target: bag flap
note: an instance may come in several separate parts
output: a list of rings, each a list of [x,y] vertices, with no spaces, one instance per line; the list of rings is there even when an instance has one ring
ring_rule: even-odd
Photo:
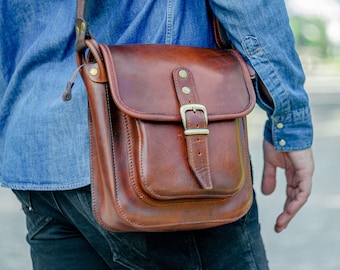
[[[100,43],[100,48],[103,55],[112,96],[116,105],[125,113],[136,118],[153,121],[180,121],[180,106],[176,94],[173,77],[173,70],[183,67],[191,72],[194,81],[196,94],[199,101],[207,110],[209,121],[232,119],[238,118],[250,113],[255,104],[255,95],[249,73],[245,63],[236,50],[221,50],[174,45],[148,44],[141,44],[109,46]]]

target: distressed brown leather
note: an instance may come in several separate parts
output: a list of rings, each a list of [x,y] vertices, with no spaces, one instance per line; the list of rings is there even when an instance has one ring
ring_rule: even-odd
[[[199,229],[211,227],[232,222],[242,217],[250,208],[252,201],[252,188],[247,137],[246,117],[254,107],[255,95],[246,64],[235,50],[220,50],[172,45],[128,45],[108,46],[104,44],[97,44],[92,38],[85,41],[90,50],[88,60],[79,52],[77,56],[79,65],[84,64],[81,74],[86,86],[89,102],[89,113],[93,209],[98,222],[106,229],[114,231],[169,231]],[[185,124],[188,132],[194,135],[185,135]],[[180,110],[184,105],[184,112],[181,117]],[[98,69],[97,73],[90,72],[93,68]]]

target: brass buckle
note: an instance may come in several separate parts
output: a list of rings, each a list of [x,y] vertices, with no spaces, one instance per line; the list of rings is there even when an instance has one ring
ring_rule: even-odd
[[[186,112],[188,111],[192,111],[194,112],[198,111],[202,111],[204,114],[206,125],[207,127],[208,125],[208,116],[207,111],[205,106],[201,104],[185,104],[180,107],[180,113],[184,129],[184,134],[187,135],[208,135],[209,133],[209,129],[207,128],[201,129],[203,128],[192,129],[188,129],[187,126]]]

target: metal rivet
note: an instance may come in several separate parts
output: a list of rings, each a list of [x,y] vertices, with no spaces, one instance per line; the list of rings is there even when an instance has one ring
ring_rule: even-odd
[[[86,27],[85,22],[82,22],[81,25],[81,31],[84,31]]]
[[[188,75],[186,71],[184,70],[180,70],[179,73],[180,78],[184,79],[187,78],[187,74]]]
[[[282,129],[284,127],[283,123],[279,123],[275,126],[279,129]]]
[[[89,72],[91,74],[89,75],[96,76],[98,73],[98,69],[96,68],[91,68]]]
[[[184,86],[182,89],[182,92],[185,94],[190,94],[191,90],[189,87]]]

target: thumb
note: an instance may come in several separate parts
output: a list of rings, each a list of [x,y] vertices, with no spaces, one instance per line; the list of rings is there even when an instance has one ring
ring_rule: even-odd
[[[276,167],[271,164],[267,162],[264,162],[264,166],[262,180],[262,190],[263,194],[268,195],[272,193],[275,189],[276,185]]]

